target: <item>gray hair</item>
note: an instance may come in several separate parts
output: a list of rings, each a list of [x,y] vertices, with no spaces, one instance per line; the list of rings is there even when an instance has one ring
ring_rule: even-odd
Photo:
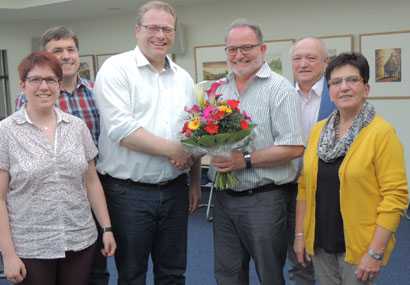
[[[79,41],[75,33],[71,30],[63,26],[57,26],[48,29],[43,33],[40,39],[41,46],[43,50],[45,50],[48,43],[49,42],[53,40],[68,39],[73,39],[74,43],[78,51],[79,49]]]
[[[161,1],[150,1],[139,7],[137,11],[136,22],[137,26],[142,24],[142,19],[145,13],[148,11],[153,9],[160,10],[164,11],[170,14],[175,20],[175,25],[176,23],[177,18],[176,14],[176,10],[168,3]]]
[[[225,44],[227,41],[228,36],[230,32],[230,31],[236,28],[245,27],[247,27],[251,29],[255,34],[259,43],[263,43],[263,35],[261,29],[259,25],[251,22],[246,19],[237,19],[234,21],[227,27],[225,37]]]
[[[328,56],[328,53],[327,48],[323,40],[317,37],[311,36],[306,36],[296,40],[296,41],[292,46],[290,50],[290,55],[292,56],[295,48],[297,44],[304,40],[309,39],[318,42],[320,47],[322,56],[324,56],[323,60],[327,60]]]

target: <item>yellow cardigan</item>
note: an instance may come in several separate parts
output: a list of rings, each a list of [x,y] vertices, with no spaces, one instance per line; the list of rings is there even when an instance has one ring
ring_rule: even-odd
[[[340,206],[344,230],[346,249],[345,261],[352,264],[358,264],[363,256],[367,251],[377,225],[395,233],[400,221],[400,217],[407,207],[408,199],[408,189],[406,177],[403,148],[393,127],[377,114],[370,124],[361,130],[350,147],[339,169],[340,189]],[[312,130],[304,156],[304,167],[299,180],[298,200],[306,200],[306,209],[304,221],[305,246],[308,254],[314,255],[315,225],[315,212],[318,165],[318,159],[317,148],[321,132],[327,120],[323,120],[316,124]],[[387,264],[395,243],[394,234],[386,247],[383,263]]]

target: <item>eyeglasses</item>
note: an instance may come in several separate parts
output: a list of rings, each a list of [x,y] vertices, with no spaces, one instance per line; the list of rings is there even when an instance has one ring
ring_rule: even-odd
[[[157,33],[161,31],[165,34],[169,35],[175,32],[175,28],[173,27],[166,26],[150,25],[139,25],[142,27],[147,31],[152,34],[153,34]]]
[[[239,51],[244,55],[248,54],[250,52],[256,47],[260,46],[262,44],[260,43],[256,44],[251,44],[239,46],[229,46],[225,47],[225,50],[226,54],[231,55],[231,56],[234,55]]]
[[[328,83],[329,86],[338,87],[342,86],[343,80],[348,86],[352,86],[364,80],[359,76],[355,75],[351,75],[353,76],[349,76],[342,78],[334,78],[329,80]]]
[[[51,77],[41,78],[43,77],[32,76],[34,77],[27,77],[26,79],[28,83],[34,87],[39,87],[42,83],[44,81],[46,82],[47,86],[52,87],[57,87],[59,83],[59,80],[55,78]]]

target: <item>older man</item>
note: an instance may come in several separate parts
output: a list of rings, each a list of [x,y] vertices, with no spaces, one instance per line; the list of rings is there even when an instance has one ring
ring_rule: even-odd
[[[326,46],[320,38],[306,37],[297,41],[293,46],[291,52],[292,67],[295,81],[296,81],[296,90],[301,102],[301,112],[303,131],[305,142],[307,141],[311,129],[316,122],[328,117],[335,107],[331,101],[329,96],[327,83],[324,77],[324,73],[328,59]],[[297,263],[296,257],[293,248],[293,241],[295,237],[295,210],[296,204],[297,184],[295,183],[293,188],[289,193],[289,237],[288,257],[290,265],[289,276],[290,280],[296,285],[315,285],[313,266],[310,262],[302,265]],[[299,171],[302,165],[302,158],[296,161]],[[297,233],[295,238],[303,238],[302,233]]]
[[[140,7],[137,13],[137,21],[135,32],[138,46],[133,50],[113,56],[105,61],[97,76],[96,85],[97,104],[101,113],[100,153],[97,168],[105,176],[102,180],[107,196],[108,205],[118,246],[116,261],[118,272],[118,284],[145,284],[148,259],[152,255],[155,284],[185,284],[185,279],[187,240],[187,214],[197,207],[200,194],[199,179],[199,161],[192,167],[190,191],[187,185],[187,173],[193,162],[191,155],[185,151],[179,140],[178,135],[183,127],[184,107],[194,104],[193,82],[189,74],[170,59],[167,55],[174,42],[175,36],[176,13],[173,7],[162,1],[151,1]]]
[[[62,66],[63,74],[62,86],[59,98],[57,102],[58,107],[64,111],[80,118],[86,123],[91,133],[94,142],[97,146],[100,130],[99,113],[94,99],[93,82],[79,76],[80,59],[79,58],[79,41],[75,33],[69,29],[63,26],[57,26],[48,29],[42,35],[40,40],[42,49],[52,53],[56,56]],[[109,279],[109,274],[107,270],[107,262],[105,257],[98,250],[95,254],[94,262],[88,285],[108,285]],[[20,109],[27,101],[23,93],[17,97],[16,104],[16,110]],[[102,247],[101,238],[102,232],[99,230],[98,249]]]
[[[290,161],[302,155],[304,147],[298,109],[298,101],[293,88],[285,78],[271,71],[264,59],[267,48],[263,41],[262,32],[258,26],[243,20],[237,20],[228,29],[225,41],[228,67],[232,70],[216,91],[226,99],[239,99],[241,108],[251,116],[256,125],[253,146],[243,151],[233,151],[230,156],[214,156],[211,161],[214,169],[221,172],[232,171],[240,181],[236,188],[217,192],[215,198],[214,223],[215,271],[217,283],[223,285],[242,285],[249,284],[249,261],[253,258],[260,283],[266,285],[284,285],[283,268],[286,259],[287,237],[286,205],[287,201],[287,191],[297,174]]]

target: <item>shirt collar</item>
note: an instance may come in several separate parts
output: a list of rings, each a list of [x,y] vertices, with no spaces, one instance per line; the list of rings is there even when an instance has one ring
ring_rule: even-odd
[[[78,77],[77,84],[76,88],[78,89],[83,86],[86,88],[91,89],[93,89],[93,85],[92,85],[91,81],[85,78],[83,78],[79,76]]]
[[[15,115],[14,120],[16,124],[21,125],[27,123],[33,125],[33,124],[27,113],[26,109],[26,105],[24,105],[20,110],[15,113]],[[61,122],[70,123],[71,121],[71,119],[69,115],[59,109],[55,107],[54,108],[55,113],[56,111],[57,120],[57,124],[59,124]]]
[[[311,95],[313,90],[313,94],[319,97],[321,97],[323,91],[324,77],[323,75],[312,87],[309,93]],[[297,92],[299,95],[303,95],[298,83],[296,82],[295,88]]]
[[[137,45],[134,51],[135,51],[135,58],[137,66],[138,67],[151,66],[151,64],[141,51]],[[177,69],[177,65],[173,62],[172,61],[168,55],[167,55],[165,59],[165,65],[164,70],[171,70],[175,73]]]

